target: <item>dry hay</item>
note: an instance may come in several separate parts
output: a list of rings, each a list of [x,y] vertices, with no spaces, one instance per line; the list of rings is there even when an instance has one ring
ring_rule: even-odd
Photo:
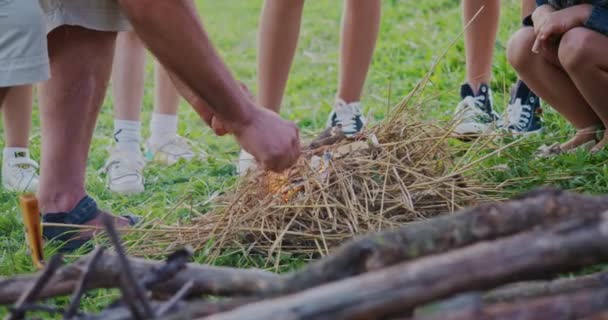
[[[498,152],[490,137],[482,137],[470,144],[449,143],[454,122],[442,123],[424,121],[420,111],[422,103],[421,84],[395,108],[389,117],[352,139],[306,151],[294,168],[283,174],[253,172],[239,180],[233,190],[227,190],[215,200],[213,209],[193,220],[188,226],[164,227],[157,226],[155,232],[145,235],[134,249],[139,253],[157,253],[189,244],[198,250],[205,249],[210,259],[227,249],[262,252],[272,257],[282,253],[327,254],[330,249],[357,235],[394,227],[410,222],[452,212],[466,206],[494,200],[496,186],[480,182],[478,162]],[[484,149],[485,156],[478,155]],[[494,151],[487,152],[490,145]]]

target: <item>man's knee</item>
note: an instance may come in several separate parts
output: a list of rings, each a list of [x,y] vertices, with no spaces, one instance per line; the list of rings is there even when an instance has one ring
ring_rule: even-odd
[[[577,70],[582,66],[589,63],[593,57],[591,50],[593,44],[595,32],[591,30],[581,27],[575,28],[565,33],[560,42],[558,53],[559,60],[563,67],[568,71]]]
[[[533,29],[529,27],[521,29],[514,34],[509,41],[507,49],[507,58],[509,62],[515,70],[519,71],[524,70],[529,67],[529,64],[532,59],[530,59],[533,54],[532,49],[535,39],[535,35]]]

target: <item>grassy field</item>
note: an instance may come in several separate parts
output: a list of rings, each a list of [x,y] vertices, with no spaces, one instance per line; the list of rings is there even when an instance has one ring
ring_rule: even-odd
[[[104,177],[99,174],[107,156],[106,147],[112,143],[112,102],[108,94],[95,134],[88,165],[88,190],[103,207],[118,213],[130,212],[147,217],[158,217],[171,210],[186,196],[195,207],[201,207],[210,195],[231,185],[235,180],[235,161],[239,148],[231,138],[215,138],[186,104],[180,109],[180,133],[193,141],[210,155],[207,160],[180,164],[168,168],[151,165],[146,168],[146,193],[133,197],[121,197],[106,191]],[[366,111],[380,120],[386,112],[390,86],[390,100],[393,105],[409,92],[426,73],[433,62],[461,31],[460,1],[450,0],[407,1],[402,0],[385,0],[380,38],[367,83],[363,101]],[[284,101],[282,116],[297,122],[305,135],[310,135],[323,127],[335,94],[337,79],[340,1],[318,0],[306,3],[300,43]],[[545,160],[535,160],[531,154],[540,144],[559,140],[573,131],[557,114],[546,108],[545,133],[502,153],[500,157],[491,160],[488,165],[507,165],[505,171],[489,175],[489,179],[499,182],[509,178],[528,177],[507,192],[522,192],[547,183],[570,189],[593,193],[608,192],[606,153],[590,156],[581,152]],[[255,91],[257,22],[262,0],[235,0],[215,1],[198,1],[203,20],[214,42],[237,77]],[[461,38],[433,73],[425,94],[430,97],[426,113],[429,118],[448,119],[459,100],[458,89],[464,78],[464,52]],[[33,271],[27,252],[15,194],[0,191],[0,277]],[[505,46],[510,34],[519,27],[519,0],[504,0],[500,31],[495,53],[493,88],[498,112],[504,111],[508,97],[508,89],[516,77],[505,58]],[[144,137],[148,135],[152,101],[152,70],[149,66],[144,105]],[[105,290],[87,299],[86,306],[91,309],[110,300],[114,293]],[[36,115],[31,149],[35,158],[39,159],[40,142],[39,123]],[[189,209],[178,207],[165,223],[189,218]],[[224,264],[247,266],[252,263],[248,258],[241,258],[218,262]],[[302,261],[285,261],[286,270],[300,265]]]

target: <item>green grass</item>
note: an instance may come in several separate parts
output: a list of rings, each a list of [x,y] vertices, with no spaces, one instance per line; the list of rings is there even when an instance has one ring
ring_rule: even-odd
[[[121,197],[106,191],[104,178],[98,172],[107,157],[106,148],[112,141],[112,100],[107,96],[94,137],[88,165],[88,190],[103,207],[118,213],[129,212],[147,217],[158,217],[166,213],[185,197],[196,207],[204,211],[203,203],[211,195],[230,186],[235,180],[235,162],[238,145],[229,137],[217,138],[204,126],[195,113],[184,104],[180,111],[180,133],[193,141],[211,156],[203,162],[183,163],[168,168],[151,165],[146,168],[146,193],[133,197]],[[407,1],[402,0],[385,0],[380,38],[368,79],[363,100],[366,110],[379,120],[386,114],[390,86],[390,102],[394,104],[413,89],[415,85],[427,72],[432,63],[461,31],[460,1],[450,0]],[[305,10],[300,42],[284,101],[282,115],[298,123],[304,133],[309,134],[322,128],[334,97],[337,84],[339,25],[341,10],[340,1],[307,1]],[[520,177],[532,177],[511,188],[510,192],[522,192],[551,181],[550,176],[557,173],[571,178],[553,183],[560,187],[593,193],[608,193],[606,152],[595,156],[579,153],[543,160],[533,160],[532,153],[545,139],[554,140],[572,133],[572,129],[554,112],[546,108],[546,131],[542,136],[529,139],[527,143],[503,152],[500,156],[488,161],[487,165],[506,165],[506,170],[488,175],[494,181]],[[237,77],[256,92],[256,32],[261,0],[236,0],[214,1],[198,1],[204,22],[214,42]],[[15,194],[0,191],[0,275],[7,276],[33,271],[26,247]],[[425,92],[431,99],[425,107],[429,118],[448,119],[458,101],[459,86],[464,78],[464,46],[461,38],[441,62]],[[500,31],[496,46],[493,87],[497,109],[502,112],[508,98],[508,89],[517,76],[505,60],[505,47],[510,34],[519,27],[519,0],[504,0]],[[152,67],[148,71],[143,114],[144,136],[148,135],[152,101]],[[219,259],[218,265],[248,266],[263,264],[263,258],[237,255]],[[85,307],[90,310],[111,301],[112,291],[101,291],[86,299]],[[36,110],[31,147],[34,157],[39,160],[40,141],[39,124]],[[166,224],[187,219],[193,214],[187,209],[179,208],[167,218]],[[286,257],[282,262],[282,270],[296,268],[304,262],[300,259]]]

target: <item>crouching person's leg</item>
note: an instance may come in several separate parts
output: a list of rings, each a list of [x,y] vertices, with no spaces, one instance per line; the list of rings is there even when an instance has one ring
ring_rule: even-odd
[[[536,93],[569,121],[577,130],[576,135],[570,140],[560,145],[561,150],[569,150],[595,140],[595,133],[597,126],[601,125],[601,121],[582,95],[562,66],[557,55],[557,48],[536,54],[531,51],[536,37],[532,28],[528,27],[520,30],[514,34],[509,43],[507,53],[507,57],[510,63],[515,69],[522,80]]]
[[[589,105],[601,120],[604,128],[608,128],[608,107],[606,103],[608,100],[608,93],[606,89],[608,86],[608,57],[606,53],[608,49],[608,38],[604,35],[589,29],[580,27],[573,29],[564,34],[559,47],[559,60],[577,88]],[[605,131],[603,139],[590,151],[595,152],[602,150],[608,143],[608,131]]]

